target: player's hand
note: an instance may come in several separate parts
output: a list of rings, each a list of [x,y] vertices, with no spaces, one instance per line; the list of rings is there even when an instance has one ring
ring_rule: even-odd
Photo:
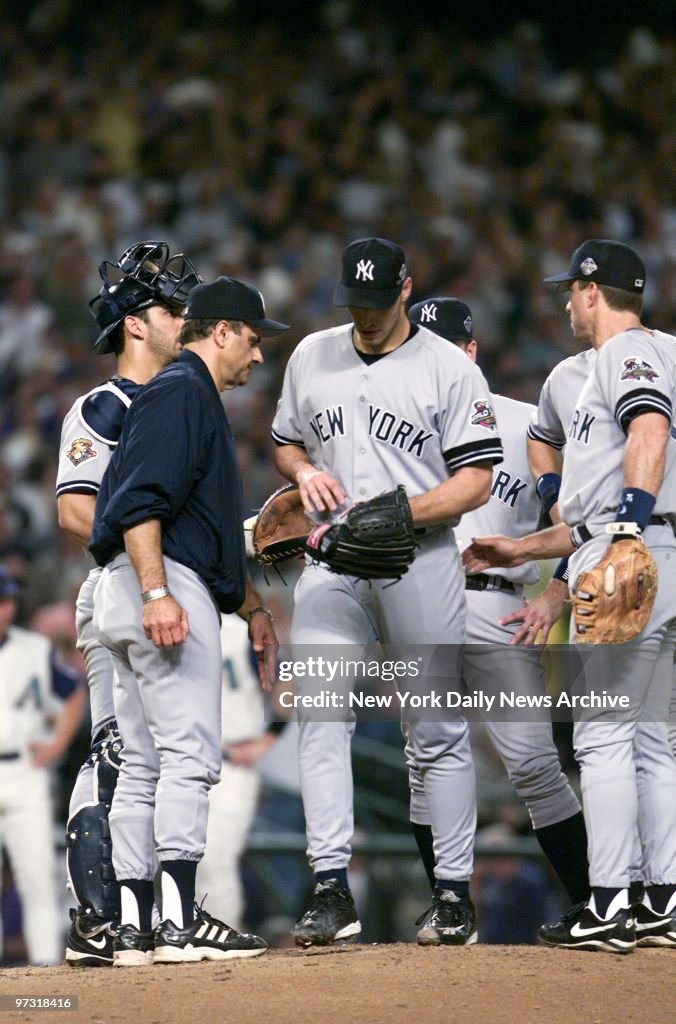
[[[311,517],[313,513],[334,512],[346,499],[346,494],[340,483],[329,474],[312,466],[307,466],[298,471],[296,478],[304,508]]]
[[[466,574],[482,572],[491,567],[513,568],[522,564],[528,560],[527,556],[521,554],[518,541],[508,537],[498,535],[472,539],[472,543],[465,549],[462,556],[463,566]]]
[[[274,733],[266,733],[259,738],[242,741],[228,745],[224,751],[224,757],[232,764],[245,767],[252,767],[261,759],[274,744],[277,738]]]
[[[279,645],[271,617],[260,609],[252,615],[249,625],[249,638],[258,663],[258,673],[261,686],[264,691],[271,692],[276,681],[277,675],[277,656]]]
[[[497,621],[502,626],[520,623],[511,641],[511,645],[532,646],[540,633],[540,642],[543,646],[547,641],[551,628],[561,616],[568,596],[568,585],[559,579],[552,579],[544,591],[518,611],[509,614]]]
[[[147,603],[143,607],[143,626],[146,637],[151,640],[156,647],[172,648],[181,645],[187,640],[189,633],[189,622],[187,613],[170,594],[169,595]]]

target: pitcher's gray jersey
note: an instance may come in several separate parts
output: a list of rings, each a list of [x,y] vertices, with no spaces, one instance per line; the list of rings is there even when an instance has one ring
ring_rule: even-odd
[[[562,449],[566,443],[568,428],[573,417],[578,397],[593,367],[597,352],[590,348],[560,362],[550,373],[543,386],[537,408],[534,412],[528,430],[528,435],[531,439],[543,442],[557,449]]]
[[[489,397],[495,410],[504,452],[504,463],[494,467],[490,499],[485,505],[464,514],[455,531],[457,544],[461,551],[470,544],[473,537],[501,534],[512,537],[520,537],[537,530],[541,504],[528,466],[526,443],[527,430],[535,409],[532,405],[494,394]],[[513,569],[495,568],[486,570],[486,575],[499,575],[518,583],[533,583],[539,579],[539,569],[536,562],[532,561]]]
[[[636,328],[618,334],[603,345],[597,355],[593,369],[580,394],[567,434],[567,448],[559,504],[564,521],[573,526],[582,522],[606,522],[614,519],[623,483],[622,468],[627,429],[632,419],[641,413],[656,412],[667,416],[671,423],[676,399],[676,338],[658,331],[651,332]],[[655,515],[672,516],[676,515],[676,431],[672,425],[667,451],[664,478],[654,508]]]
[[[397,484],[405,484],[409,497],[432,489],[461,467],[484,460],[501,461],[502,450],[488,387],[481,371],[459,350],[421,326],[401,347],[369,365],[360,358],[352,343],[352,323],[308,336],[296,349],[287,366],[284,384],[272,430],[276,443],[297,445],[305,449],[314,466],[336,476],[353,502],[371,498]]]

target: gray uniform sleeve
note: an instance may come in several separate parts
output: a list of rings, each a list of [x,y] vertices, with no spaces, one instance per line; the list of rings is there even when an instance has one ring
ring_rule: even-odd
[[[272,426],[272,436],[275,443],[279,445],[292,444],[305,449],[300,415],[298,409],[298,393],[297,382],[301,353],[297,349],[290,358],[285,371],[283,386]]]
[[[491,395],[485,379],[476,365],[468,361],[462,373],[457,372],[457,367],[440,381],[440,435],[444,459],[450,474],[465,466],[482,461],[488,461],[493,464],[502,462],[503,452]]]
[[[666,353],[648,333],[640,331],[627,331],[602,348],[598,357],[598,377],[600,390],[620,429],[626,434],[631,420],[644,413],[650,412],[662,414],[671,422],[672,416],[672,395],[674,387],[674,360],[665,358]]]
[[[537,408],[534,411],[528,429],[528,435],[531,439],[545,443],[558,450],[564,448],[566,441],[566,429],[562,423],[553,398],[554,371],[552,371],[542,388]]]

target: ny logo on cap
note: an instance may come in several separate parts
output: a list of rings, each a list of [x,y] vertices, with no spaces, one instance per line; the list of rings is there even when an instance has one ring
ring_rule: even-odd
[[[421,311],[421,323],[436,322],[437,318],[437,306],[433,304],[424,305]]]
[[[592,257],[588,257],[581,262],[580,267],[581,272],[586,276],[590,275],[598,269],[597,265]]]
[[[374,263],[370,260],[360,260],[357,265],[356,272],[356,280],[368,281],[367,280],[373,281]]]

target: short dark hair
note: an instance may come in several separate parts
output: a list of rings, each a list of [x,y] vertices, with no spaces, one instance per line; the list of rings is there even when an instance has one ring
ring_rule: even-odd
[[[630,312],[640,316],[642,310],[643,302],[643,295],[632,292],[619,288],[597,283],[597,286],[602,294],[609,308],[615,311],[626,312]],[[592,281],[577,279],[580,289],[583,290],[587,288]]]
[[[111,352],[118,358],[124,351],[125,345],[124,316],[118,325],[110,332],[108,344]],[[130,315],[137,316],[148,323],[147,308],[133,311],[125,315]]]
[[[211,318],[193,319],[186,320],[181,329],[178,340],[181,345],[185,345],[195,341],[201,340],[209,336],[219,322],[229,319],[225,317],[221,317],[217,319]],[[234,335],[240,335],[243,321],[235,320],[229,320]]]

